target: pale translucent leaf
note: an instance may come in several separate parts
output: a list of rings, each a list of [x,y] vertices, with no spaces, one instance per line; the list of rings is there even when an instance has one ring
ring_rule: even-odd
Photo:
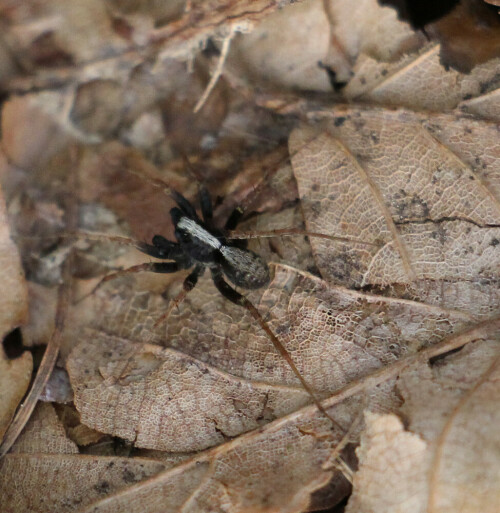
[[[499,422],[499,347],[497,340],[478,342],[447,358],[431,368],[422,365],[409,370],[400,378],[400,385],[405,401],[403,412],[410,425],[406,432],[401,420],[393,415],[368,415],[367,428],[361,439],[361,445],[357,452],[360,459],[360,468],[354,479],[354,492],[347,509],[348,513],[362,513],[382,510],[390,513],[417,512],[494,512],[498,510],[500,472],[498,462],[500,457]]]

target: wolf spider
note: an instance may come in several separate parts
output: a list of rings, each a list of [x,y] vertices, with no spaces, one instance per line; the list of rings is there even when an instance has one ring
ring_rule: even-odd
[[[252,302],[229,284],[227,280],[236,286],[249,290],[261,288],[270,281],[269,266],[259,255],[247,248],[248,238],[263,236],[302,235],[316,236],[337,240],[343,238],[308,232],[298,229],[286,229],[257,233],[238,234],[232,233],[243,216],[243,210],[238,208],[233,211],[222,229],[216,227],[213,218],[213,209],[212,200],[207,190],[201,186],[199,195],[202,219],[197,213],[193,205],[181,193],[170,189],[170,194],[177,204],[170,212],[177,242],[171,241],[160,235],[154,235],[151,244],[114,237],[107,239],[131,243],[144,254],[168,262],[148,262],[114,272],[102,278],[87,296],[92,294],[104,283],[119,276],[136,272],[173,273],[181,270],[192,269],[189,275],[184,279],[182,291],[171,302],[168,309],[155,323],[156,328],[195,286],[199,278],[208,267],[215,286],[224,297],[233,303],[246,309],[260,325],[299,380],[305,390],[322,413],[330,420],[335,423],[322,406],[313,390],[298,370],[289,353],[272,331]]]

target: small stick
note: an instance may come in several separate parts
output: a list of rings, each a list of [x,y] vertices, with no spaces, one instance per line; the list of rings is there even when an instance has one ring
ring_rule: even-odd
[[[15,417],[6,432],[3,441],[0,445],[0,458],[2,458],[10,449],[15,442],[31,416],[40,396],[44,389],[48,381],[56,363],[59,353],[71,292],[71,280],[68,272],[71,265],[72,256],[70,254],[67,258],[64,265],[63,274],[67,277],[59,289],[55,323],[53,332],[44,352],[41,363],[32,385],[31,389],[16,413]]]
[[[225,62],[227,57],[231,42],[236,32],[235,28],[231,25],[229,34],[224,38],[222,47],[220,55],[217,64],[216,68],[213,73],[209,82],[202,95],[194,107],[193,112],[196,113],[202,108],[218,81],[222,73]]]

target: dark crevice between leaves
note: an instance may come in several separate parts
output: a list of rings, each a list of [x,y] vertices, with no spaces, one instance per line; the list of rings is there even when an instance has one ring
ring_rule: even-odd
[[[443,360],[444,360],[451,355],[459,352],[463,350],[465,346],[464,346],[449,351],[432,358],[429,360],[429,364],[431,367],[437,364]]]
[[[486,224],[479,223],[468,218],[457,216],[446,216],[436,219],[425,218],[423,219],[410,219],[403,221],[395,221],[395,225],[400,226],[400,225],[417,224],[427,224],[425,223],[439,224],[447,222],[462,222],[472,224],[480,228],[500,228],[500,225],[496,224],[492,224],[484,223]]]
[[[337,73],[332,67],[325,64],[320,60],[317,64],[320,69],[324,70],[327,74],[330,84],[332,88],[335,92],[340,92],[347,84],[347,82],[338,80]]]
[[[409,22],[413,28],[420,29],[432,22],[440,19],[446,15],[458,5],[459,0],[420,0],[416,2],[411,0],[378,0],[382,6],[386,5],[392,7],[397,11],[399,19]]]
[[[6,356],[9,360],[14,360],[20,357],[24,352],[26,348],[23,345],[23,341],[22,334],[20,328],[16,328],[6,335],[3,340],[3,349]]]

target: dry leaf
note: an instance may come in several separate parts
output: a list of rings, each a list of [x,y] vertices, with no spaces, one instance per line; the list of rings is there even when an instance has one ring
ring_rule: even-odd
[[[81,510],[93,501],[161,472],[164,467],[162,463],[149,460],[122,458],[109,458],[80,455],[56,454],[8,454],[0,462],[0,472],[3,477],[0,481],[0,506],[3,511],[9,512],[13,511],[38,513],[50,511],[67,512]]]
[[[361,439],[361,444],[357,452],[360,464],[360,468],[355,477],[355,490],[349,501],[347,511],[354,512],[376,511],[380,509],[387,512],[414,512],[425,511],[424,507],[419,509],[426,490],[425,473],[428,458],[426,452],[427,444],[416,435],[410,432],[405,432],[401,420],[394,414],[379,415],[368,413],[366,419],[367,427]]]
[[[10,238],[9,227],[7,220],[5,204],[0,189],[0,263],[2,287],[3,292],[0,302],[0,332],[3,339],[26,320],[28,307],[26,286],[18,252]],[[3,347],[0,350],[0,440],[2,439],[18,405],[23,397],[30,382],[32,367],[32,358],[30,353],[25,352],[20,357],[13,359],[8,359]]]
[[[498,462],[500,457],[499,422],[499,346],[497,341],[478,342],[447,358],[432,368],[421,366],[405,372],[399,380],[405,402],[403,411],[409,421],[409,431],[405,431],[400,420],[394,415],[368,415],[367,428],[357,452],[360,460],[360,468],[355,478],[353,495],[346,511],[359,513],[383,510],[389,513],[396,512],[494,512],[498,510],[500,473]]]
[[[330,457],[336,440],[332,436],[330,423],[323,417],[318,417],[316,407],[307,407],[260,429],[231,441],[180,464],[126,490],[120,490],[99,500],[94,491],[105,493],[106,488],[113,488],[108,481],[95,482],[94,467],[99,470],[105,462],[110,469],[120,460],[109,458],[95,458],[93,467],[87,466],[85,457],[77,456],[72,458],[73,465],[83,471],[89,470],[90,499],[98,499],[80,511],[126,511],[131,513],[143,511],[211,511],[223,508],[233,511],[303,511],[309,502],[309,494],[319,488],[331,478],[332,464]],[[348,386],[329,399],[326,405],[342,411],[344,400],[382,384],[400,373],[407,366],[419,361],[422,356],[416,355],[406,362],[397,362],[363,380]],[[488,327],[484,326],[452,339],[439,347],[426,349],[424,360],[443,351],[459,347],[468,341],[488,337]],[[57,458],[47,470],[49,480],[52,472],[69,463],[68,459]],[[31,493],[35,494],[34,502],[38,504],[37,486],[33,486],[24,491],[24,501],[32,500]],[[67,497],[82,497],[88,483],[82,483],[84,490],[72,487]],[[34,479],[38,478],[37,467],[32,465],[28,470],[30,475],[33,467]],[[335,483],[340,493],[344,485],[337,479]],[[7,455],[7,464],[12,465],[17,461]],[[41,465],[49,462],[48,458],[39,457]],[[64,503],[69,509],[75,503],[71,500]],[[53,502],[60,499],[55,491]],[[123,478],[131,477],[129,473],[123,472]],[[140,467],[144,465],[140,460],[135,460]],[[28,459],[27,464],[34,463]]]
[[[1,379],[0,384],[1,389],[0,398],[0,433],[2,438],[19,404],[27,391],[30,382],[32,370],[32,358],[30,353],[24,353],[21,357],[14,360],[7,359],[2,348],[0,356],[0,375]]]
[[[331,478],[331,471],[322,468],[331,452],[332,438],[323,435],[329,431],[328,423],[323,420],[312,420],[314,413],[310,410],[304,414],[263,428],[262,433],[252,433],[181,464],[123,493],[117,494],[106,500],[96,503],[86,511],[102,512],[107,511],[137,513],[141,511],[159,512],[164,511],[212,511],[225,508],[230,511],[262,511],[279,510],[284,512],[301,511],[308,506],[310,493],[325,484]],[[276,472],[281,467],[284,472]]]
[[[457,452],[467,462],[484,438],[463,408],[453,436],[443,438],[437,419],[455,419],[445,406],[462,393],[461,380],[438,386],[426,373],[428,359],[489,336],[498,328],[500,241],[498,128],[490,120],[500,119],[496,61],[486,62],[466,75],[441,67],[438,46],[424,46],[425,40],[374,1],[306,2],[279,13],[250,37],[233,38],[233,34],[277,8],[277,2],[173,2],[163,5],[71,0],[3,10],[6,41],[25,74],[3,81],[3,91],[24,95],[6,100],[2,113],[2,173],[9,199],[9,214],[16,229],[28,275],[47,286],[61,281],[60,264],[69,252],[67,238],[60,247],[53,238],[64,230],[68,193],[79,206],[80,228],[149,240],[155,232],[172,238],[171,201],[157,186],[160,178],[193,200],[196,194],[195,175],[206,183],[216,199],[216,219],[221,222],[239,202],[261,215],[251,216],[245,229],[268,229],[289,224],[352,239],[345,243],[303,238],[254,241],[252,247],[274,262],[272,283],[250,297],[340,425],[333,428],[314,406],[294,375],[249,314],[222,298],[206,276],[160,327],[152,328],[178,291],[185,274],[128,276],[108,283],[68,312],[59,364],[67,367],[83,424],[65,423],[83,451],[102,451],[100,430],[133,442],[125,447],[161,461],[69,454],[9,454],[1,463],[2,510],[25,511],[280,511],[295,512],[335,505],[350,492],[338,464],[349,477],[365,410],[407,414],[408,432],[392,416],[369,422],[367,440],[377,429],[398,442],[396,456],[384,445],[382,459],[394,463],[402,497],[427,488],[426,467],[441,435],[442,466],[434,466],[433,496],[437,510],[457,467],[453,459],[454,436],[475,440]],[[149,260],[130,248],[77,241],[74,299],[90,291],[103,273]],[[36,417],[17,447],[30,447],[25,437],[73,450],[51,410],[50,425]],[[301,93],[278,96],[288,87],[327,91],[328,79],[336,86],[348,82],[337,97],[352,104],[332,107]],[[41,340],[49,330],[48,312],[32,303],[36,318],[28,337]],[[299,190],[298,201],[289,166],[285,166],[285,142],[295,121],[284,113],[299,114],[303,122],[290,137],[290,155]],[[222,75],[200,114],[191,113],[210,79]],[[355,480],[354,505],[376,479],[363,481],[364,466]],[[279,94],[268,97],[255,89],[255,83],[273,83]],[[494,403],[479,397],[477,416],[487,418]],[[58,402],[69,397],[54,381],[49,391]],[[180,149],[191,159],[193,170],[172,156]],[[236,54],[248,64],[248,76],[233,62]],[[389,470],[381,469],[380,485],[389,483]],[[81,144],[68,159],[69,139]],[[0,64],[1,73],[15,73],[8,61]],[[397,383],[396,379],[411,362],[416,366]],[[405,469],[423,472],[405,482]],[[462,473],[481,490],[476,474]],[[421,379],[426,401],[417,401]],[[232,50],[224,67],[225,50],[231,40]],[[362,108],[351,101],[370,102]]]
[[[293,373],[249,315],[217,294],[210,279],[204,278],[196,289],[170,318],[168,324],[154,332],[152,340],[169,347],[163,350],[154,346],[141,347],[142,341],[151,337],[150,327],[166,307],[165,299],[150,293],[137,294],[129,284],[101,291],[81,306],[88,312],[93,309],[91,330],[76,329],[80,343],[70,355],[67,366],[75,393],[75,402],[84,422],[95,429],[133,441],[137,446],[172,451],[200,450],[257,427],[262,423],[292,412],[309,400]],[[411,354],[468,325],[464,314],[401,300],[380,298],[329,286],[324,282],[290,268],[277,266],[273,281],[261,297],[259,309],[266,314],[270,327],[280,336],[305,379],[323,396],[405,355]],[[386,389],[381,396],[375,393],[372,399],[378,408],[390,408],[395,402]],[[357,404],[349,414],[355,417]],[[258,305],[257,295],[251,298]]]
[[[362,241],[380,243],[380,248],[346,243],[332,243],[319,238],[311,241],[317,264],[323,276],[332,281],[352,287],[395,287],[396,296],[413,298],[480,317],[497,316],[500,305],[499,284],[500,256],[500,150],[497,127],[486,122],[474,121],[455,116],[435,116],[422,118],[406,111],[391,112],[367,109],[347,108],[324,113],[329,122],[319,128],[303,127],[292,133],[290,146],[294,171],[298,182],[307,227],[310,231],[355,237]]]
[[[23,339],[23,345],[27,346],[42,345],[46,345],[49,341],[54,329],[55,316],[57,299],[57,291],[53,288],[46,287],[33,282],[28,282],[28,291],[30,299],[29,308],[29,319],[27,325],[23,327],[22,331]]]
[[[408,51],[418,49],[424,42],[423,37],[418,35],[405,23],[398,21],[394,9],[383,8],[374,0],[358,0],[354,5],[350,0],[330,1],[314,0],[297,4],[268,16],[252,33],[240,35],[234,43],[228,64],[240,75],[244,73],[252,84],[256,82],[288,89],[327,91],[331,89],[329,78],[323,67],[333,70],[336,83],[346,83],[351,79],[353,62],[359,54],[370,56],[378,61],[391,61]],[[324,67],[318,66],[319,61]]]
[[[393,64],[381,63],[368,56],[359,58],[354,69],[355,75],[345,89],[346,96],[351,100],[381,104],[385,106],[406,107],[417,110],[425,110],[437,112],[451,110],[458,106],[462,111],[498,121],[500,114],[498,104],[498,86],[496,76],[499,59],[494,59],[475,67],[469,74],[465,75],[453,70],[446,71],[439,62],[439,46],[431,45],[424,48],[418,53],[405,56],[399,61]]]
[[[77,446],[67,438],[63,426],[59,420],[52,404],[39,402],[30,420],[11,450],[14,453],[25,454],[30,453],[77,454],[78,450]]]

